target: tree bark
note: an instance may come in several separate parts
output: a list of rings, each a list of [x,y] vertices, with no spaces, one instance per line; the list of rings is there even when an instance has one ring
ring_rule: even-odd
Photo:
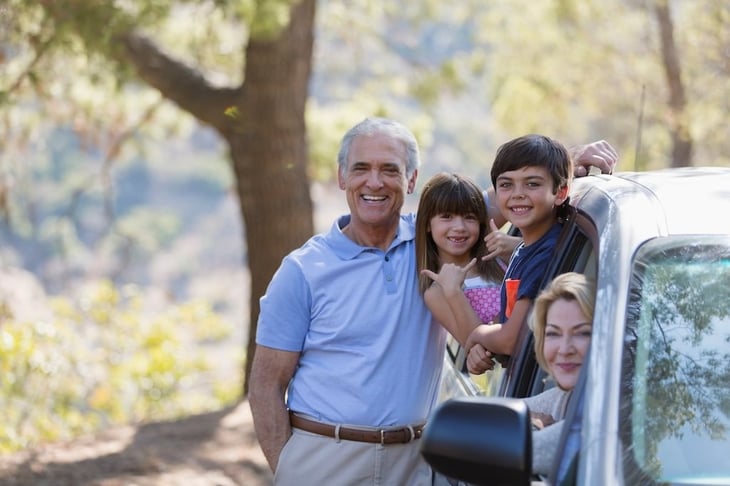
[[[668,0],[656,0],[655,5],[655,11],[660,33],[662,60],[669,91],[670,127],[670,133],[673,146],[672,153],[671,167],[691,166],[693,140],[690,134],[686,95],[682,79],[680,62],[674,35],[674,28]]]
[[[292,8],[290,24],[275,41],[250,41],[246,50],[245,87],[240,100],[241,119],[234,129],[223,134],[230,144],[241,209],[246,225],[248,263],[251,275],[250,324],[243,394],[247,395],[250,370],[254,349],[260,298],[284,255],[304,242],[313,232],[312,205],[307,167],[308,163],[305,122],[305,109],[311,70],[315,0],[303,0]]]
[[[312,204],[307,170],[308,158],[306,139],[305,111],[312,60],[314,18],[316,0],[303,0],[292,6],[289,25],[273,40],[250,40],[245,49],[246,60],[243,85],[236,88],[216,88],[211,86],[198,71],[164,53],[151,40],[132,32],[120,38],[125,48],[125,55],[136,67],[140,78],[201,121],[214,127],[228,143],[245,230],[246,254],[251,277],[250,321],[243,389],[245,397],[255,343],[256,326],[259,310],[259,300],[283,257],[313,234]]]

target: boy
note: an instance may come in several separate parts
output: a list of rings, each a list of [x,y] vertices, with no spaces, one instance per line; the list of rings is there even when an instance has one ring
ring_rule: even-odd
[[[573,171],[571,159],[567,150],[561,143],[541,135],[526,135],[503,144],[497,152],[491,171],[491,178],[495,192],[497,206],[504,217],[520,230],[523,241],[516,249],[510,261],[501,290],[501,310],[496,323],[480,323],[468,337],[465,347],[468,351],[467,366],[471,373],[479,374],[492,367],[494,355],[511,355],[523,323],[526,319],[533,300],[538,295],[539,287],[562,227],[560,222],[561,210],[567,204],[571,177]],[[467,271],[475,262],[458,271],[452,267],[437,277],[456,319],[466,323],[480,322],[461,292],[457,292],[458,275]]]

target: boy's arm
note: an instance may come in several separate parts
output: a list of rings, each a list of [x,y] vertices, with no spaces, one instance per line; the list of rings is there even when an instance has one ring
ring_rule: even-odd
[[[467,340],[465,347],[469,351],[474,344],[479,344],[492,353],[499,354],[512,355],[517,340],[522,326],[525,322],[532,303],[532,299],[526,298],[522,298],[515,303],[510,316],[503,324],[480,325],[472,332]]]

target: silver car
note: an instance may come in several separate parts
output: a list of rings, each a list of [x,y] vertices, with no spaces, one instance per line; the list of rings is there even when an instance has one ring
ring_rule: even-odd
[[[519,398],[539,393],[547,386],[544,373],[535,362],[532,337],[526,327],[507,367],[476,378],[464,372],[464,352],[455,341],[450,341],[443,378],[443,402],[434,412],[422,441],[422,453],[436,470],[453,479],[475,484],[690,485],[730,484],[730,168],[684,168],[638,173],[592,176],[575,180],[571,192],[572,215],[567,219],[544,283],[561,273],[574,270],[596,278],[597,290],[591,349],[569,409],[561,441],[555,445],[556,459],[549,477],[535,477],[531,471],[531,432],[528,409]]]

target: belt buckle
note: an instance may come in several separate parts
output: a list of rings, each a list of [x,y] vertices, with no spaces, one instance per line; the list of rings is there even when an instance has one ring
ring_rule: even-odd
[[[385,436],[386,432],[400,432],[405,433],[407,430],[409,435],[407,440],[401,440],[398,442],[404,444],[412,442],[416,439],[416,432],[413,426],[409,425],[398,430],[392,430],[380,429],[380,445],[386,445],[385,440]]]

